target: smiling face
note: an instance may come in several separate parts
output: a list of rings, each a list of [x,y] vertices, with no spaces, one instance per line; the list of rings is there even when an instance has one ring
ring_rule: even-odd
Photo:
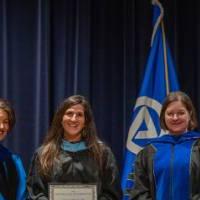
[[[81,132],[85,125],[85,120],[84,107],[80,104],[76,104],[78,105],[74,105],[67,109],[64,114],[62,120],[62,125],[64,129],[64,139],[68,140],[69,141],[79,141],[81,138]]]
[[[9,124],[9,122],[8,113],[2,109],[0,109],[0,141],[1,141],[6,137],[10,127]]]
[[[179,135],[187,131],[189,124],[190,119],[190,115],[184,104],[180,101],[175,101],[171,103],[170,103],[167,108],[164,115],[165,119],[165,123],[167,128],[171,134],[178,135]]]

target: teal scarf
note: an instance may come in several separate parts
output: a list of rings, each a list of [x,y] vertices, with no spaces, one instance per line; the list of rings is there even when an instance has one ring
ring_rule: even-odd
[[[72,143],[68,141],[63,139],[61,145],[61,149],[63,149],[65,151],[75,152],[87,149],[87,147],[84,141],[80,141],[75,143]]]

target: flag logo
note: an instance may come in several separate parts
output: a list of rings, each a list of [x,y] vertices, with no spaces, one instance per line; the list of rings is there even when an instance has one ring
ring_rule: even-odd
[[[179,90],[179,86],[173,61],[165,36],[164,25],[163,21],[164,11],[162,6],[158,0],[152,0],[153,10],[153,24],[154,26],[152,34],[150,51],[149,52],[149,56],[147,60],[145,72],[143,80],[137,100],[132,113],[132,117],[131,124],[129,129],[126,147],[126,152],[123,171],[121,184],[124,194],[123,200],[128,200],[131,188],[134,186],[134,162],[137,154],[145,145],[149,143],[151,139],[166,134],[160,128],[160,122],[159,117],[163,101],[169,92],[175,91]]]
[[[127,144],[127,149],[132,152],[136,154],[141,150],[143,146],[146,141],[144,140],[148,140],[155,137],[159,136],[160,132],[154,123],[155,118],[156,116],[159,121],[159,116],[161,109],[162,105],[157,101],[154,99],[145,96],[138,98],[134,109],[135,116],[133,122],[130,127],[128,135]],[[138,141],[140,142],[140,139],[142,143],[138,143],[136,142]],[[152,116],[153,112],[155,114]]]

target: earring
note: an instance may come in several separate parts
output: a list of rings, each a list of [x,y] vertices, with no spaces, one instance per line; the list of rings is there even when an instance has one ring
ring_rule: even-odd
[[[87,133],[86,133],[85,129],[83,129],[81,135],[83,136],[81,137],[86,137]]]

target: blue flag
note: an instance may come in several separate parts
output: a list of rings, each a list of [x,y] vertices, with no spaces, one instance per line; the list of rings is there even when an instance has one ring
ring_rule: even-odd
[[[161,5],[157,0],[152,1],[153,7],[153,23],[154,27],[152,37],[152,41],[148,59],[147,58],[146,69],[140,92],[133,110],[132,117],[132,122],[129,130],[127,142],[126,147],[126,155],[124,163],[124,167],[122,177],[122,187],[124,194],[123,200],[129,200],[129,190],[133,187],[134,183],[134,162],[136,155],[144,146],[148,142],[153,138],[157,137],[165,133],[160,130],[159,117],[163,100],[169,92],[179,90],[179,88],[174,65],[171,56],[169,48],[165,38],[164,26],[162,21],[163,17],[163,9]]]

